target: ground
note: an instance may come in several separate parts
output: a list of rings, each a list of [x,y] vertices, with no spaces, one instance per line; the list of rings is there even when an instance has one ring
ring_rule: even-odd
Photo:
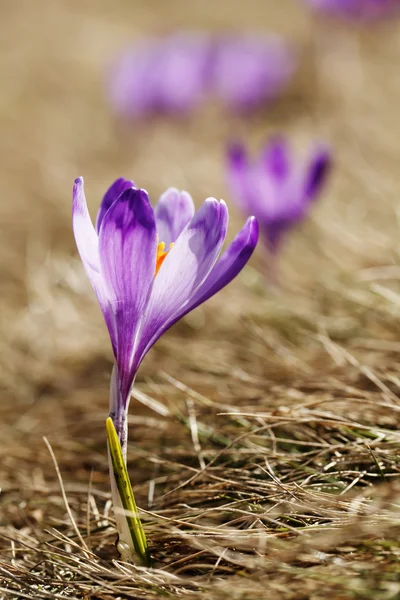
[[[220,2],[67,0],[31,2],[18,0],[3,6],[1,23],[0,168],[0,306],[0,459],[0,598],[158,599],[171,597],[249,600],[400,599],[400,469],[399,402],[400,302],[399,227],[400,25],[394,22],[365,31],[310,16],[299,0],[224,0]],[[135,386],[130,410],[128,464],[155,565],[152,570],[120,562],[116,549],[108,480],[105,433],[112,354],[101,315],[76,252],[70,224],[70,197],[73,179],[83,174],[92,214],[106,188],[118,175],[132,178],[155,198],[170,184],[191,191],[197,205],[208,195],[225,198],[231,208],[230,237],[244,221],[229,202],[223,170],[225,144],[234,136],[245,140],[254,153],[271,132],[286,132],[300,157],[315,139],[328,141],[335,156],[330,182],[310,219],[289,238],[278,263],[279,285],[270,285],[265,253],[260,245],[246,270],[227,288],[168,332],[145,359]],[[288,93],[274,108],[239,118],[210,103],[188,119],[157,118],[127,125],[112,115],[104,93],[106,70],[116,52],[146,33],[164,33],[182,27],[191,29],[279,31],[299,46],[302,66]]]

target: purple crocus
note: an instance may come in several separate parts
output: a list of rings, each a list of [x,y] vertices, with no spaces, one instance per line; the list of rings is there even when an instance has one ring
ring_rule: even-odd
[[[228,211],[225,203],[209,197],[196,213],[191,196],[186,192],[170,188],[162,196],[153,210],[146,190],[136,188],[131,180],[119,179],[114,182],[103,198],[94,228],[88,212],[82,178],[77,178],[73,190],[73,228],[77,245],[84,267],[96,294],[110,335],[115,362],[111,388],[110,411],[124,452],[126,452],[126,417],[131,389],[139,366],[147,353],[162,334],[178,320],[226,286],[243,268],[252,254],[258,239],[258,225],[255,217],[250,217],[240,232],[218,260],[227,231]]]
[[[390,17],[400,10],[400,4],[399,0],[304,0],[313,8],[319,11],[357,21],[372,21]]]
[[[226,36],[216,42],[216,48],[214,56],[212,88],[216,95],[231,109],[239,112],[249,110],[264,104],[268,104],[277,99],[287,88],[297,67],[297,56],[292,46],[287,43],[284,39],[274,35],[266,36],[257,36],[244,35],[240,36]]]
[[[186,114],[195,108],[206,98],[216,96],[230,109],[240,111],[253,108],[276,99],[287,87],[297,66],[297,57],[292,46],[278,36],[242,35],[226,34],[221,36],[198,33],[182,32],[160,39],[148,38],[126,50],[112,66],[107,84],[109,99],[117,112],[126,117],[138,117],[159,112],[179,114]]]
[[[205,96],[208,84],[211,46],[209,36],[200,34],[178,33],[163,39],[148,39],[125,51],[112,67],[108,83],[108,93],[112,104],[121,116],[136,117],[157,112],[187,113],[196,107]]]
[[[326,146],[318,145],[313,148],[307,161],[303,164],[293,159],[286,141],[280,137],[275,137],[267,144],[259,157],[252,161],[248,158],[245,147],[237,142],[228,149],[227,160],[228,182],[233,199],[244,214],[254,214],[258,219],[261,233],[268,249],[272,254],[276,253],[286,232],[306,217],[313,202],[318,196],[325,181],[331,161],[330,153]]]

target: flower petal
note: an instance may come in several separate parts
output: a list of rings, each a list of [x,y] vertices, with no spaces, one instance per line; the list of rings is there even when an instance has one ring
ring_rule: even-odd
[[[161,328],[163,332],[183,313],[186,306],[208,276],[214,265],[221,250],[226,234],[228,218],[228,212],[224,201],[219,202],[213,198],[208,198],[178,238],[162,265],[158,274],[155,278],[145,319],[140,332],[140,345],[141,349],[137,356],[139,363],[161,333],[157,333]]]
[[[135,186],[134,182],[123,178],[119,178],[112,184],[105,194],[103,198],[97,215],[96,224],[96,230],[98,234],[105,214],[110,207],[114,202],[125,190]]]
[[[304,0],[314,9],[319,10],[328,14],[344,17],[344,18],[362,22],[368,22],[394,16],[396,12],[398,12],[400,8],[398,0]]]
[[[259,230],[258,223],[254,217],[250,217],[243,228],[237,235],[213,268],[206,279],[189,301],[175,315],[160,326],[148,343],[141,356],[140,361],[163,333],[188,313],[214,295],[233,280],[243,268],[251,257],[257,243]]]
[[[159,241],[165,243],[168,250],[170,243],[175,242],[182,231],[191,220],[195,212],[194,204],[190,195],[185,191],[180,191],[175,188],[170,188],[162,194],[159,201],[154,210]]]
[[[86,199],[84,191],[84,182],[82,177],[75,179],[73,190],[73,203],[72,207],[73,229],[78,250],[84,267],[90,282],[96,294],[99,304],[104,316],[109,332],[114,352],[116,347],[116,333],[114,325],[112,312],[106,296],[100,270],[98,246],[98,237],[94,228],[88,211]]]
[[[84,181],[81,176],[75,180],[73,188],[73,202],[72,207],[73,229],[79,253],[85,268],[88,272],[89,278],[93,273],[99,273],[98,244],[98,237],[92,223],[88,210],[87,203],[84,191]]]
[[[196,107],[205,96],[209,82],[212,53],[211,41],[208,35],[179,32],[160,41],[157,58],[153,65],[153,76],[156,82],[156,108],[162,111],[173,112],[180,114],[186,113]]]
[[[117,113],[124,117],[139,118],[154,110],[157,97],[157,83],[154,79],[154,69],[158,63],[159,43],[157,39],[149,38],[148,39],[124,51],[111,67],[107,83],[108,95],[110,101]]]
[[[105,214],[100,231],[99,242],[100,269],[108,299],[114,311],[117,331],[117,359],[122,399],[126,404],[135,372],[132,364],[136,337],[153,284],[156,256],[156,230],[154,214],[147,193],[140,189],[131,188],[122,193]]]
[[[325,182],[332,164],[331,154],[328,148],[324,147],[320,147],[315,150],[310,162],[310,165],[306,174],[305,188],[304,191],[306,201],[310,202],[314,200],[318,195]]]
[[[216,264],[207,278],[185,308],[185,312],[178,317],[180,318],[214,295],[233,280],[243,268],[250,258],[258,242],[259,230],[258,222],[256,218],[252,216],[246,222],[244,226],[231,243]]]
[[[213,85],[218,96],[232,109],[238,111],[245,111],[253,108],[263,103],[269,103],[282,94],[288,85],[297,66],[297,59],[292,47],[278,36],[252,36],[248,35],[236,36],[232,35],[221,39],[217,45],[214,64]]]
[[[247,202],[249,194],[248,183],[250,166],[247,153],[244,145],[238,142],[233,142],[228,148],[226,157],[227,163],[227,183],[232,195],[233,200],[240,210],[247,212],[249,208]]]
[[[284,138],[280,136],[276,136],[269,141],[261,155],[261,163],[260,165],[261,169],[271,174],[277,183],[282,183],[289,176],[291,159],[290,155],[289,148]]]
[[[242,143],[236,141],[230,144],[228,148],[227,158],[230,168],[242,172],[248,165],[248,158],[247,153],[245,147]]]
[[[266,158],[265,151],[257,161],[249,161],[245,151],[240,144],[236,144],[228,149],[228,183],[231,189],[232,197],[235,201],[238,207],[245,216],[255,215],[261,221],[270,219],[275,216],[282,206],[281,193],[282,186],[286,180],[279,181],[271,172],[271,148],[269,143],[267,147],[268,156]],[[279,160],[274,155],[273,159]]]

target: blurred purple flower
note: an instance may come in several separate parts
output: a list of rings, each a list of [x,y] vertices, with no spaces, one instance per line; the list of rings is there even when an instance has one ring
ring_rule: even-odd
[[[107,83],[107,91],[110,101],[118,113],[126,117],[139,116],[151,110],[153,106],[154,84],[150,76],[152,72],[152,66],[156,59],[156,47],[155,42],[146,42],[138,45],[125,51],[114,64],[110,72]]]
[[[112,68],[108,85],[110,100],[118,112],[124,116],[137,117],[146,113],[161,112],[177,112],[186,113],[200,103],[206,91],[209,77],[210,51],[210,42],[207,36],[199,34],[188,34],[180,33],[161,40],[151,39],[133,47],[122,55]]]
[[[135,46],[123,53],[112,67],[108,83],[109,98],[116,111],[124,116],[137,117],[156,112],[186,113],[195,108],[208,95],[215,94],[232,109],[242,111],[273,100],[282,93],[287,86],[297,66],[297,59],[293,48],[277,36],[242,36],[226,35],[219,38],[201,34],[181,33],[159,40],[150,39]]]
[[[297,56],[293,48],[279,36],[251,36],[228,36],[217,42],[213,68],[213,79],[212,86],[218,97],[232,109],[240,111],[250,109],[265,103],[270,103],[282,94],[290,82],[297,66]]]
[[[283,138],[275,137],[269,142],[256,160],[250,162],[243,144],[234,144],[228,149],[227,160],[228,183],[234,200],[241,211],[245,214],[254,214],[259,221],[260,231],[270,252],[276,253],[286,232],[306,217],[313,202],[318,196],[325,182],[331,162],[331,156],[327,147],[320,145],[314,146],[306,163],[302,164],[292,157],[287,143]]]
[[[330,14],[350,19],[361,21],[372,21],[393,16],[395,12],[400,10],[400,0],[304,0],[315,9]]]
[[[240,232],[218,260],[226,234],[228,222],[228,211],[224,202],[209,197],[196,213],[191,196],[186,192],[170,188],[162,196],[153,211],[146,190],[135,188],[132,181],[120,179],[113,184],[104,196],[94,228],[90,218],[85,197],[82,178],[77,178],[73,191],[73,228],[78,249],[88,277],[94,289],[110,335],[115,361],[110,394],[110,411],[124,451],[126,451],[126,418],[130,393],[138,368],[146,354],[162,334],[178,320],[226,286],[243,268],[252,254],[258,239],[258,223],[254,217],[250,217]]]

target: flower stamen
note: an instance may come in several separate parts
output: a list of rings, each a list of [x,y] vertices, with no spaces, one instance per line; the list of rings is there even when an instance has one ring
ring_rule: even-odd
[[[167,251],[163,250],[165,249],[165,244],[164,242],[160,242],[157,247],[156,264],[154,277],[158,274],[159,270],[165,259],[168,253],[174,244],[170,242],[170,247]]]

